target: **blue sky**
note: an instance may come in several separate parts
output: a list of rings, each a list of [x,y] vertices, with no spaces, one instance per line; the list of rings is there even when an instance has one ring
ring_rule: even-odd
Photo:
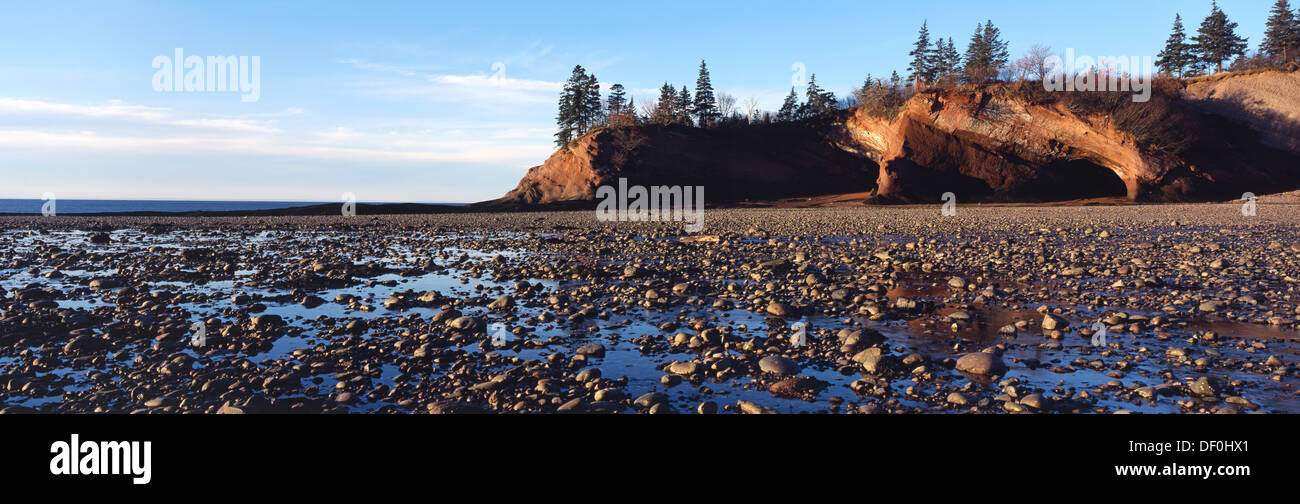
[[[594,72],[603,84],[623,83],[640,102],[652,100],[663,81],[693,87],[700,59],[708,60],[715,88],[741,99],[756,98],[760,109],[775,110],[791,86],[792,67],[799,62],[824,87],[844,96],[870,73],[881,78],[904,70],[918,27],[926,19],[932,34],[952,37],[962,50],[978,22],[992,18],[1017,56],[1036,43],[1096,56],[1154,56],[1167,37],[1175,12],[1181,12],[1190,32],[1209,11],[1209,1],[1094,0],[1089,2],[995,1],[738,1],[580,2],[576,1],[372,2],[64,2],[9,2],[0,23],[0,198],[36,198],[48,191],[60,198],[337,201],[345,191],[364,201],[470,202],[499,197],[552,152],[555,104],[561,84],[576,63]],[[152,89],[155,56],[171,56],[176,47],[197,56],[259,56],[260,99],[246,104],[237,92],[159,92]],[[1272,0],[1229,0],[1219,3],[1256,48]]]

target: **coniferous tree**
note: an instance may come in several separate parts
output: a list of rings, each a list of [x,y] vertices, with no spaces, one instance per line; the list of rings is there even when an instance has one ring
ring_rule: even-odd
[[[828,90],[822,91],[819,96],[819,112],[824,114],[833,111],[838,110],[839,106],[838,101],[834,93]]]
[[[890,81],[893,88],[896,91],[900,89],[901,78],[900,77],[896,70],[892,71]]]
[[[1156,65],[1161,72],[1171,75],[1176,75],[1181,79],[1185,74],[1192,75],[1196,73],[1198,59],[1195,53],[1195,46],[1188,43],[1180,14],[1176,14],[1175,21],[1170,36],[1167,40],[1165,47],[1157,56]]]
[[[947,41],[948,51],[948,55],[947,66],[950,73],[956,73],[962,66],[963,61],[961,53],[956,49],[954,41],[950,36]]]
[[[1265,37],[1260,47],[1260,53],[1270,56],[1279,57],[1285,62],[1295,56],[1300,43],[1300,17],[1291,11],[1289,0],[1277,0],[1272,10],[1266,25]]]
[[[601,98],[598,80],[594,74],[589,74],[583,84],[583,89],[581,111],[582,111],[581,124],[579,135],[583,134],[604,124],[603,104]]]
[[[932,72],[935,79],[952,73],[957,70],[960,56],[951,45],[951,37],[946,41],[941,37],[936,39],[933,55]]]
[[[676,110],[677,93],[675,88],[670,84],[666,82],[660,89],[661,94],[658,101],[649,120],[655,124],[664,125],[675,123],[677,117]]]
[[[824,90],[817,85],[814,73],[810,77],[805,96],[805,101],[799,110],[799,117],[814,117],[826,113],[834,108],[835,99],[833,93]]]
[[[935,70],[935,77],[938,77],[954,73],[960,68],[961,62],[961,54],[956,50],[954,40],[950,37],[946,40],[946,44],[941,37],[936,43]]]
[[[640,123],[640,119],[641,117],[636,108],[635,102],[635,98],[631,97],[628,101],[628,104],[625,109],[624,116],[626,123],[625,125],[636,125]]]
[[[968,44],[964,58],[965,64],[965,72],[970,75],[972,80],[977,79],[976,74],[982,74],[989,60],[987,45],[984,39],[982,26],[977,24],[976,29],[971,38]]]
[[[930,80],[934,77],[934,52],[931,48],[928,27],[928,21],[924,21],[912,50],[908,54],[912,59],[907,68],[909,81],[914,83],[921,79]]]
[[[946,45],[945,40],[941,37],[936,37],[933,48],[931,52],[930,65],[930,72],[929,79],[933,80],[947,73],[945,58],[946,54]]]
[[[1004,66],[1009,62],[1009,43],[1000,39],[1000,30],[994,26],[990,19],[985,24],[983,36],[984,43],[988,50],[988,58],[989,56],[988,68],[994,76]]]
[[[616,83],[611,86],[606,108],[607,114],[611,116],[621,114],[624,112],[628,105],[625,89],[622,84]]]
[[[710,79],[710,75],[705,63],[702,59],[696,85],[696,92],[693,107],[695,115],[698,119],[700,127],[709,127],[717,122],[720,115],[718,105]]]
[[[585,109],[587,84],[588,80],[585,69],[579,65],[573,69],[571,76],[564,85],[558,105],[556,141],[557,146],[561,147],[565,146],[584,131]]]
[[[943,37],[935,37],[933,45],[929,52],[927,72],[925,76],[927,83],[931,83],[944,73],[943,68],[944,63],[943,59],[945,47],[945,43]]]
[[[965,57],[965,70],[968,76],[972,81],[981,82],[989,80],[997,76],[998,70],[1004,66],[1009,60],[1008,43],[1000,39],[1000,30],[993,25],[990,19],[983,25],[978,25],[968,46]]]
[[[635,122],[631,117],[634,112],[634,105],[628,102],[625,89],[622,85],[617,83],[611,86],[609,95],[606,102],[606,111],[607,123],[613,126],[623,126],[631,124]]]
[[[692,116],[691,112],[692,104],[691,96],[688,87],[684,85],[681,89],[676,102],[675,123],[688,126],[692,125]]]
[[[1247,39],[1238,36],[1235,31],[1238,25],[1228,19],[1226,15],[1217,5],[1217,1],[1213,1],[1211,14],[1204,19],[1195,38],[1201,62],[1215,66],[1217,72],[1222,72],[1223,62],[1235,56],[1243,56],[1247,46]]]
[[[798,112],[798,99],[794,88],[792,87],[791,92],[787,96],[777,114],[777,121],[782,122],[787,122],[795,119]]]

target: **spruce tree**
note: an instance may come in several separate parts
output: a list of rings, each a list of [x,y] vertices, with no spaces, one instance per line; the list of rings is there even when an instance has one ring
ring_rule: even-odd
[[[948,66],[950,73],[955,72],[962,67],[963,61],[961,53],[956,49],[954,41],[950,36],[948,42]]]
[[[931,48],[928,27],[928,21],[923,21],[923,24],[919,31],[918,38],[914,44],[913,50],[907,53],[912,59],[907,68],[909,81],[914,83],[921,79],[932,80],[934,73],[934,52]]]
[[[573,69],[571,76],[564,85],[558,105],[556,143],[560,147],[564,147],[581,133],[583,128],[585,97],[587,78],[585,69],[579,65]]]
[[[956,72],[960,68],[961,60],[961,54],[956,50],[954,40],[950,36],[946,42],[941,38],[936,42],[935,69],[935,78]]]
[[[1194,65],[1197,59],[1194,50],[1194,46],[1187,43],[1186,35],[1180,14],[1176,14],[1175,21],[1170,35],[1163,50],[1157,55],[1156,66],[1161,72],[1171,75],[1176,75],[1181,79],[1184,75],[1185,69]]]
[[[949,73],[948,64],[948,43],[944,42],[943,35],[939,38],[935,39],[935,50],[932,55],[930,67],[933,78],[938,78]]]
[[[990,20],[988,20],[983,31],[983,36],[984,44],[988,51],[988,68],[993,75],[997,74],[998,70],[1005,66],[1009,61],[1009,43],[1000,39],[1000,30],[994,26]]]
[[[972,81],[981,82],[989,80],[997,76],[998,71],[1009,61],[1009,54],[1008,43],[1000,39],[1000,30],[993,25],[990,19],[985,24],[977,26],[969,44],[965,56],[965,70],[968,76]]]
[[[946,67],[946,54],[947,49],[945,40],[941,37],[937,37],[935,41],[931,56],[931,61],[930,65],[931,73],[930,77],[932,80],[948,73],[950,71]]]
[[[701,127],[708,127],[716,123],[720,115],[706,63],[702,59],[696,85],[696,91],[693,109]]]
[[[1247,39],[1238,36],[1235,31],[1238,25],[1228,19],[1226,15],[1218,6],[1217,1],[1213,1],[1211,14],[1205,18],[1198,31],[1198,35],[1194,37],[1198,50],[1201,62],[1215,66],[1217,72],[1222,72],[1223,62],[1235,56],[1243,56],[1247,46]]]
[[[780,122],[786,122],[794,120],[796,117],[798,105],[798,99],[794,88],[792,87],[790,92],[785,99],[777,115],[777,120]]]
[[[627,106],[627,99],[625,89],[622,84],[616,83],[611,86],[609,95],[607,99],[607,107],[606,105],[607,114],[611,116],[621,114],[624,112]]]
[[[666,82],[660,89],[661,93],[652,115],[649,120],[655,124],[666,125],[675,122],[676,118],[676,109],[677,93],[675,88],[670,84]]]
[[[936,69],[935,76],[937,77],[954,73],[960,68],[961,62],[961,54],[956,50],[954,40],[950,36],[946,42],[942,39],[938,40],[936,52]]]
[[[583,84],[583,90],[581,103],[582,119],[579,135],[596,128],[604,124],[603,104],[601,98],[598,80],[594,74],[589,74]]]
[[[834,111],[838,109],[837,99],[833,92],[828,90],[824,90],[818,94],[818,114],[825,114]]]
[[[989,52],[984,37],[983,27],[977,24],[976,28],[969,42],[964,56],[965,66],[964,70],[968,75],[971,80],[980,80],[989,61]]]
[[[684,85],[681,89],[676,102],[675,123],[688,126],[692,125],[692,116],[691,112],[692,104],[691,96],[688,87]]]
[[[611,86],[609,95],[606,102],[606,113],[607,121],[610,125],[619,126],[627,124],[627,118],[630,106],[627,101],[625,89],[621,84],[616,83]]]
[[[827,102],[828,96],[834,96],[829,94],[817,85],[814,73],[810,77],[805,96],[805,102],[801,110],[801,117],[811,117],[819,115],[827,111],[831,107]]]
[[[1283,62],[1288,61],[1295,56],[1297,46],[1300,46],[1300,31],[1297,27],[1300,22],[1296,14],[1292,12],[1288,0],[1277,0],[1272,10],[1266,25],[1265,37],[1260,47],[1260,53],[1275,57],[1280,57]]]

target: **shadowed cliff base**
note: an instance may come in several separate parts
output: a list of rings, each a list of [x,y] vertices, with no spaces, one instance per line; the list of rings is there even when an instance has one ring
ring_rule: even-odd
[[[701,129],[672,125],[652,125],[616,128],[602,128],[587,134],[558,151],[542,165],[531,169],[515,189],[502,198],[470,206],[508,207],[595,199],[597,188],[603,185],[617,186],[620,178],[626,178],[628,185],[657,186],[704,186],[708,201],[729,202],[873,190],[879,169],[873,160],[839,148],[825,133],[842,127],[829,118],[818,121],[733,126]]]
[[[1243,193],[1268,194],[1300,187],[1300,151],[1289,131],[1300,131],[1300,79],[1295,71],[1270,70],[1187,80],[1160,78],[1153,81],[1150,101],[1133,102],[1134,92],[1048,92],[1037,81],[926,89],[891,108],[861,106],[802,121],[705,129],[669,126],[601,128],[582,136],[527,173],[516,188],[499,199],[470,205],[474,208],[527,208],[540,204],[594,200],[597,186],[616,185],[619,177],[640,185],[704,185],[709,203],[722,206],[764,201],[781,207],[803,201],[842,204],[857,197],[823,198],[829,195],[869,194],[863,201],[873,204],[932,203],[949,191],[965,202],[1018,203],[1125,200],[1136,202],[1220,201],[1239,198]]]

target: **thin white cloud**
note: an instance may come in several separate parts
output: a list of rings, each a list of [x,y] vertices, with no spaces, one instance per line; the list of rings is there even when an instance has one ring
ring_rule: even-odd
[[[121,119],[158,122],[164,120],[168,114],[168,109],[164,108],[125,104],[117,100],[113,100],[104,105],[83,105],[43,102],[45,101],[11,98],[0,98],[0,113],[54,114],[71,115],[94,118]]]
[[[564,86],[563,82],[516,78],[509,75],[512,65],[494,68],[492,73],[460,74],[437,74],[418,71],[408,67],[366,62],[354,59],[339,60],[360,69],[374,72],[394,74],[409,79],[356,81],[344,83],[343,86],[364,95],[397,98],[417,98],[439,102],[451,103],[484,109],[500,110],[505,106],[553,104]]]
[[[220,129],[226,130],[265,133],[275,133],[281,131],[277,128],[271,127],[256,121],[241,120],[235,119],[185,119],[186,120],[172,120],[169,124],[180,126]]]
[[[323,139],[330,141],[340,141],[356,137],[357,133],[349,127],[340,126],[330,130],[316,134]]]
[[[168,108],[126,104],[118,100],[112,100],[103,105],[88,105],[60,103],[5,97],[0,97],[0,114],[27,115],[44,117],[53,116],[76,117],[103,120],[117,120],[196,128],[267,133],[273,133],[278,131],[273,122],[234,118],[176,118],[174,112]]]
[[[520,79],[505,77],[496,77],[488,75],[477,74],[473,75],[442,75],[430,77],[430,82],[460,86],[468,86],[476,88],[487,87],[492,88],[523,91],[537,91],[549,93],[557,93],[562,91],[564,83],[547,81]]]
[[[136,154],[157,155],[211,153],[280,156],[334,160],[343,159],[355,161],[398,161],[439,163],[446,162],[518,165],[534,164],[550,154],[550,146],[533,142],[516,144],[480,141],[460,141],[421,139],[402,136],[391,138],[381,135],[350,145],[333,145],[317,144],[307,141],[289,142],[264,136],[219,138],[185,136],[173,137],[107,136],[88,131],[72,132],[51,132],[28,130],[0,130],[0,144],[15,149],[34,149],[64,151],[124,152]]]

